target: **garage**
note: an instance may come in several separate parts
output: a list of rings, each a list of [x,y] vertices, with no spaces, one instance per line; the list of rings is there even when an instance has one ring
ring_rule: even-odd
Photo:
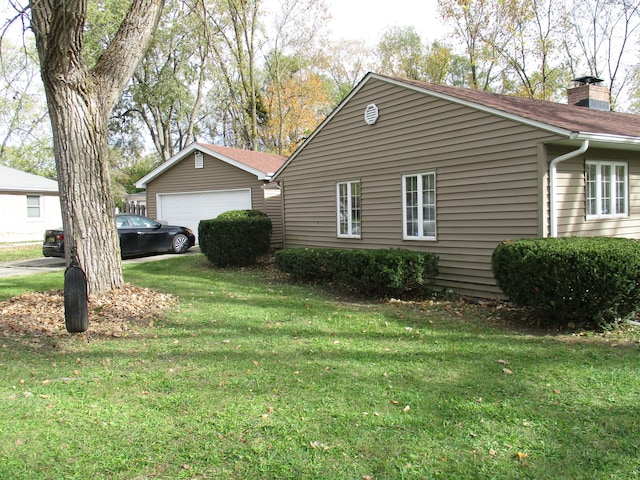
[[[283,212],[279,187],[273,185],[269,187],[271,176],[286,162],[286,157],[267,153],[194,142],[136,182],[137,188],[146,190],[146,213],[148,217],[172,224],[191,228],[197,236],[198,223],[203,219],[211,219],[226,211],[233,210],[254,209],[266,212],[272,220],[272,242],[275,247],[283,245],[282,228]],[[265,198],[266,193],[276,195]]]
[[[168,224],[183,226],[190,228],[197,237],[199,221],[205,219],[211,219],[226,211],[252,209],[251,188],[243,189],[185,193],[157,193],[157,219]]]

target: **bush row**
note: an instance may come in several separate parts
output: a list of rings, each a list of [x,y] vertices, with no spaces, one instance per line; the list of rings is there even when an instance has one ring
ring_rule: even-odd
[[[531,308],[551,323],[561,326],[573,325],[589,328],[609,328],[640,310],[640,244],[637,240],[617,238],[570,238],[529,239],[503,242],[494,251],[492,258],[492,267],[497,284],[511,301],[520,306]]]
[[[214,219],[200,221],[198,229],[199,244],[202,252],[207,258],[210,263],[218,267],[239,266],[246,266],[256,263],[257,258],[269,252],[272,228],[271,219],[264,213],[257,210],[234,210],[223,213]]]
[[[281,271],[289,274],[298,279],[307,280],[332,281],[348,287],[362,294],[376,296],[402,296],[410,294],[422,294],[429,290],[430,280],[438,275],[438,258],[435,254],[398,249],[362,250],[315,248],[292,248],[276,252],[275,259],[276,267]]]

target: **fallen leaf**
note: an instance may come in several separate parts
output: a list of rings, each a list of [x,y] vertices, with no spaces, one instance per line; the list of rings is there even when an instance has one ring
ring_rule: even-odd
[[[407,405],[403,408],[403,412],[405,412],[405,413],[409,411],[411,407],[408,405]]]
[[[314,449],[328,450],[330,447],[326,445],[321,442],[317,441],[311,441],[310,444],[310,446]]]
[[[497,362],[500,364],[507,365],[511,363],[507,361],[502,359],[499,359]]]
[[[509,375],[514,373],[510,370],[511,369],[506,368],[503,368],[503,372]]]

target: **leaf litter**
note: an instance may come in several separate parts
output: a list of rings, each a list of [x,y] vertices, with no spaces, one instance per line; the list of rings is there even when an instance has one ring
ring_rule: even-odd
[[[155,320],[164,316],[164,310],[178,306],[177,298],[169,294],[160,293],[150,289],[127,284],[122,287],[100,295],[89,295],[88,304],[89,329],[81,335],[92,335],[118,337],[125,336],[137,327],[152,326]],[[4,337],[21,336],[47,337],[52,336],[67,335],[65,324],[63,290],[52,290],[43,292],[28,292],[0,303],[0,335]]]

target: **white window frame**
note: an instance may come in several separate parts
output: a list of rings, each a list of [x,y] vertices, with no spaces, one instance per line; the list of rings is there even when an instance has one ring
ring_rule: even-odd
[[[336,183],[337,233],[337,237],[342,238],[361,238],[362,220],[362,189],[360,180],[350,180]],[[358,191],[357,195],[354,194],[354,185],[358,186]],[[343,197],[340,187],[345,187],[346,191]],[[343,226],[346,226],[346,230],[343,230]],[[357,214],[353,214],[359,212],[359,219]]]
[[[433,241],[437,240],[436,192],[436,173],[434,171],[416,174],[407,174],[402,176],[402,188],[403,228],[403,240],[428,240]],[[415,190],[408,191],[407,184],[410,179],[415,180]],[[425,190],[425,182],[431,179],[432,187]],[[425,220],[425,209],[428,209],[431,218]],[[425,205],[425,193],[429,196],[430,202]],[[411,202],[415,201],[416,205],[408,204],[411,196]],[[408,228],[410,223],[412,228]]]
[[[43,218],[43,214],[42,195],[26,195],[27,213],[27,220],[39,220]],[[37,205],[31,205],[29,201],[31,199],[37,199]],[[37,216],[31,216],[31,212],[37,208]]]
[[[627,162],[603,161],[585,161],[585,211],[587,219],[629,217],[629,189],[628,166]],[[595,169],[595,178],[590,178],[590,169]],[[605,174],[607,169],[611,170],[609,175]]]

